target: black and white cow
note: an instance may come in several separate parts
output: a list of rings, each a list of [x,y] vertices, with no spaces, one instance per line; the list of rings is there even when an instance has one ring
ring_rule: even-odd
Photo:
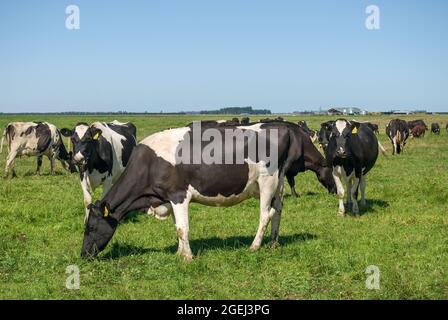
[[[386,127],[386,133],[391,141],[393,148],[393,154],[400,154],[403,150],[407,140],[410,134],[408,125],[406,121],[399,119],[392,119]]]
[[[358,190],[359,186],[361,190],[361,206],[365,206],[365,200],[366,174],[373,168],[378,156],[378,142],[375,134],[367,125],[343,119],[338,119],[333,125],[326,153],[327,160],[333,168],[333,174],[337,189],[337,193],[339,198],[339,208],[338,212],[341,217],[345,216],[344,197],[347,192],[347,200],[348,204],[352,203],[352,211],[355,215],[359,215],[359,209],[357,200]],[[344,185],[346,185],[346,192],[344,186]]]
[[[440,134],[440,125],[437,123],[432,123],[431,126],[431,132],[435,134]]]
[[[185,260],[191,260],[193,256],[189,244],[189,218],[188,209],[190,201],[212,206],[232,206],[254,196],[260,199],[260,218],[258,230],[251,246],[252,251],[260,247],[265,230],[271,218],[271,242],[277,243],[281,213],[284,176],[293,162],[303,162],[302,144],[286,125],[281,126],[274,123],[258,123],[250,126],[217,126],[213,128],[206,126],[199,130],[192,126],[167,130],[153,134],[140,142],[134,150],[124,172],[101,201],[89,206],[90,211],[85,230],[81,257],[93,257],[103,250],[112,237],[120,220],[130,212],[137,210],[154,214],[160,218],[168,217],[172,209],[179,243],[178,252]],[[214,132],[213,141],[220,141],[223,146],[228,144],[233,135],[237,136],[243,133],[249,135],[248,139],[241,140],[242,144],[231,144],[235,148],[224,148],[223,152],[213,151],[220,163],[189,163],[184,160],[179,162],[179,152],[189,160],[195,157],[195,136]],[[260,136],[267,136],[265,145],[270,146],[268,154],[277,149],[277,155],[268,162],[249,152],[254,143],[260,142]],[[200,151],[205,152],[211,140],[202,136],[203,141],[199,145]],[[238,158],[245,161],[229,163],[226,161]],[[184,151],[187,146],[194,151]],[[278,138],[273,138],[272,133]],[[273,165],[274,160],[278,165]]]
[[[117,121],[110,122],[112,123],[96,122],[90,125],[86,123],[79,123],[72,129],[62,128],[61,132],[65,137],[70,137],[73,147],[73,162],[80,168],[80,177],[84,200],[84,204],[86,212],[86,219],[88,214],[88,205],[92,203],[92,194],[98,186],[103,185],[103,195],[105,195],[124,170],[127,164],[134,147],[136,146],[136,127],[131,123],[121,123]]]
[[[42,159],[44,155],[50,160],[51,168],[51,174],[54,174],[55,164],[56,160],[59,160],[65,169],[76,173],[76,168],[70,163],[70,156],[65,147],[59,131],[56,126],[47,122],[13,122],[6,125],[2,138],[0,149],[1,154],[5,137],[8,148],[8,154],[5,167],[4,178],[8,177],[10,171],[12,170],[13,177],[17,175],[14,169],[14,161],[16,157],[27,156],[37,156],[37,174],[41,174]]]

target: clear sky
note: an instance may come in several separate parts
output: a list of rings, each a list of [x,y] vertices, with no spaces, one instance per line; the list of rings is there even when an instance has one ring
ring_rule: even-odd
[[[398,0],[306,0],[277,1],[251,0],[162,0],[130,1],[112,0],[1,0],[0,5],[0,112],[109,111],[189,111],[232,106],[252,106],[256,108],[269,108],[275,112],[290,112],[296,110],[327,108],[331,106],[361,106],[369,110],[422,109],[433,111],[448,111],[448,1]],[[381,30],[369,30],[365,27],[366,7],[374,3],[380,8]],[[69,30],[65,28],[66,6],[74,3],[80,7],[80,30]]]

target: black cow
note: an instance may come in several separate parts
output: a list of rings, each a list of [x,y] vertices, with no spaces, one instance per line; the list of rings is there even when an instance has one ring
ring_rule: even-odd
[[[393,148],[393,154],[400,154],[403,150],[407,140],[410,134],[408,125],[406,121],[399,119],[392,119],[386,127],[386,133],[391,141]]]
[[[352,207],[352,211],[355,215],[359,215],[359,209],[357,199],[359,185],[361,190],[361,206],[365,206],[365,197],[366,175],[374,165],[378,156],[378,142],[375,134],[367,125],[357,122],[340,119],[333,124],[328,146],[326,149],[326,157],[328,162],[333,168],[333,174],[337,189],[337,193],[339,198],[339,216],[345,216],[344,197],[345,195],[344,182],[347,187],[347,201],[349,205],[353,199]]]
[[[407,122],[409,131],[411,131],[413,130],[415,126],[419,125],[424,127],[427,131],[428,128],[426,124],[422,119],[418,119],[418,120],[409,121]]]
[[[298,123],[297,123],[307,134],[310,138],[312,142],[315,142],[317,138],[317,134],[316,131],[310,129],[308,126],[306,121],[302,120],[303,121],[298,121]]]
[[[438,123],[432,123],[431,126],[431,132],[435,134],[440,134],[440,127]]]
[[[98,186],[103,185],[103,194],[104,196],[125,169],[133,149],[136,145],[136,127],[131,123],[121,123],[116,120],[110,123],[96,122],[89,126],[87,123],[79,123],[72,129],[62,128],[61,132],[65,137],[70,137],[73,145],[73,160],[80,170],[80,175],[81,185],[83,192],[85,210],[87,219],[88,211],[88,205],[92,203],[92,194]]]
[[[303,141],[304,167],[301,167],[298,162],[293,164],[286,174],[287,181],[291,189],[291,192],[294,197],[299,197],[295,190],[295,177],[298,173],[310,170],[314,172],[319,182],[327,189],[329,193],[336,193],[336,186],[333,177],[331,167],[327,165],[326,160],[311,141],[310,139],[305,139],[309,135],[302,128],[296,129],[292,128],[295,134],[304,136]],[[293,124],[289,123],[289,127],[293,127]]]
[[[54,173],[56,159],[59,160],[65,169],[71,172],[76,172],[76,168],[71,164],[70,155],[66,149],[59,131],[56,126],[47,122],[13,122],[7,124],[3,134],[0,149],[0,153],[2,152],[4,139],[6,138],[8,149],[8,153],[5,170],[4,177],[8,177],[11,168],[13,176],[17,176],[14,169],[14,159],[24,155],[37,157],[37,167],[36,171],[40,176],[41,172],[42,160],[44,155],[50,160],[51,168],[51,174]]]
[[[271,218],[271,242],[277,243],[281,213],[284,176],[293,162],[299,162],[304,167],[303,148],[301,138],[293,133],[288,126],[281,125],[277,122],[240,127],[222,126],[205,126],[198,129],[195,125],[158,132],[141,141],[134,150],[124,172],[101,201],[89,206],[90,213],[86,224],[81,256],[90,257],[103,250],[112,237],[120,220],[130,212],[137,210],[152,213],[161,218],[165,218],[173,211],[179,243],[178,253],[186,260],[191,260],[193,256],[189,244],[189,224],[188,209],[190,201],[212,206],[231,206],[252,197],[260,198],[260,217],[258,230],[250,250],[256,250],[260,247],[265,230]],[[268,147],[269,160],[263,157],[258,147],[263,144]],[[247,139],[241,139],[234,143],[232,135],[239,136],[247,134]],[[214,162],[205,161],[204,154],[214,158]],[[219,147],[210,149],[212,136],[214,146],[218,143]],[[252,154],[253,147],[258,151]],[[199,162],[194,158],[199,155]]]

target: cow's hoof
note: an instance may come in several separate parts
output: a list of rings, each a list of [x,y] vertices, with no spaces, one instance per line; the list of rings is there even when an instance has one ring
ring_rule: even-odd
[[[366,205],[366,201],[365,200],[361,200],[360,204],[361,206],[365,206]]]
[[[252,244],[249,249],[250,251],[254,252],[258,250],[259,250],[260,246],[261,245],[256,245]]]
[[[276,240],[271,240],[269,244],[269,246],[271,249],[275,249],[279,247],[280,245],[278,241]]]
[[[191,262],[193,259],[193,255],[189,255],[191,254],[187,255],[183,255],[181,256],[183,261],[186,262]]]

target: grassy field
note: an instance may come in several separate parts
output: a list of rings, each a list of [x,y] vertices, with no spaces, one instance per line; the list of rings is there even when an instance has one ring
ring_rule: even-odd
[[[427,133],[426,138],[410,140],[402,156],[391,156],[391,146],[384,132],[385,126],[391,117],[373,116],[359,118],[380,124],[379,138],[388,151],[388,157],[381,156],[367,178],[367,205],[360,218],[347,217],[343,219],[337,217],[338,199],[320,186],[313,173],[307,172],[296,177],[296,189],[302,194],[299,199],[292,198],[287,187],[280,233],[280,247],[272,249],[267,246],[268,234],[260,251],[253,253],[248,250],[258,225],[258,202],[252,199],[232,208],[215,208],[192,204],[190,208],[190,242],[196,259],[186,264],[176,255],[177,239],[172,220],[160,221],[143,214],[135,214],[123,221],[111,242],[97,260],[90,262],[80,259],[84,213],[78,175],[65,173],[58,162],[57,175],[49,176],[49,161],[44,159],[43,176],[34,176],[36,158],[23,158],[16,161],[17,179],[0,180],[0,299],[421,299],[448,299],[448,135],[445,130],[448,116],[423,116],[401,117],[408,119],[423,118],[428,124],[434,121],[444,124],[440,137]],[[59,127],[72,126],[79,121],[111,120],[132,121],[138,127],[138,139],[165,128],[181,126],[200,117],[192,116],[82,117],[66,116],[0,116],[0,127],[11,121],[43,120],[53,123]],[[80,270],[80,290],[66,290],[66,267],[70,265],[78,265]],[[366,267],[375,264],[380,270],[380,290],[366,290]],[[290,120],[306,119],[310,127],[315,129],[331,117],[284,117]],[[1,174],[4,168],[6,153],[0,156]],[[217,119],[221,116],[201,118]]]

